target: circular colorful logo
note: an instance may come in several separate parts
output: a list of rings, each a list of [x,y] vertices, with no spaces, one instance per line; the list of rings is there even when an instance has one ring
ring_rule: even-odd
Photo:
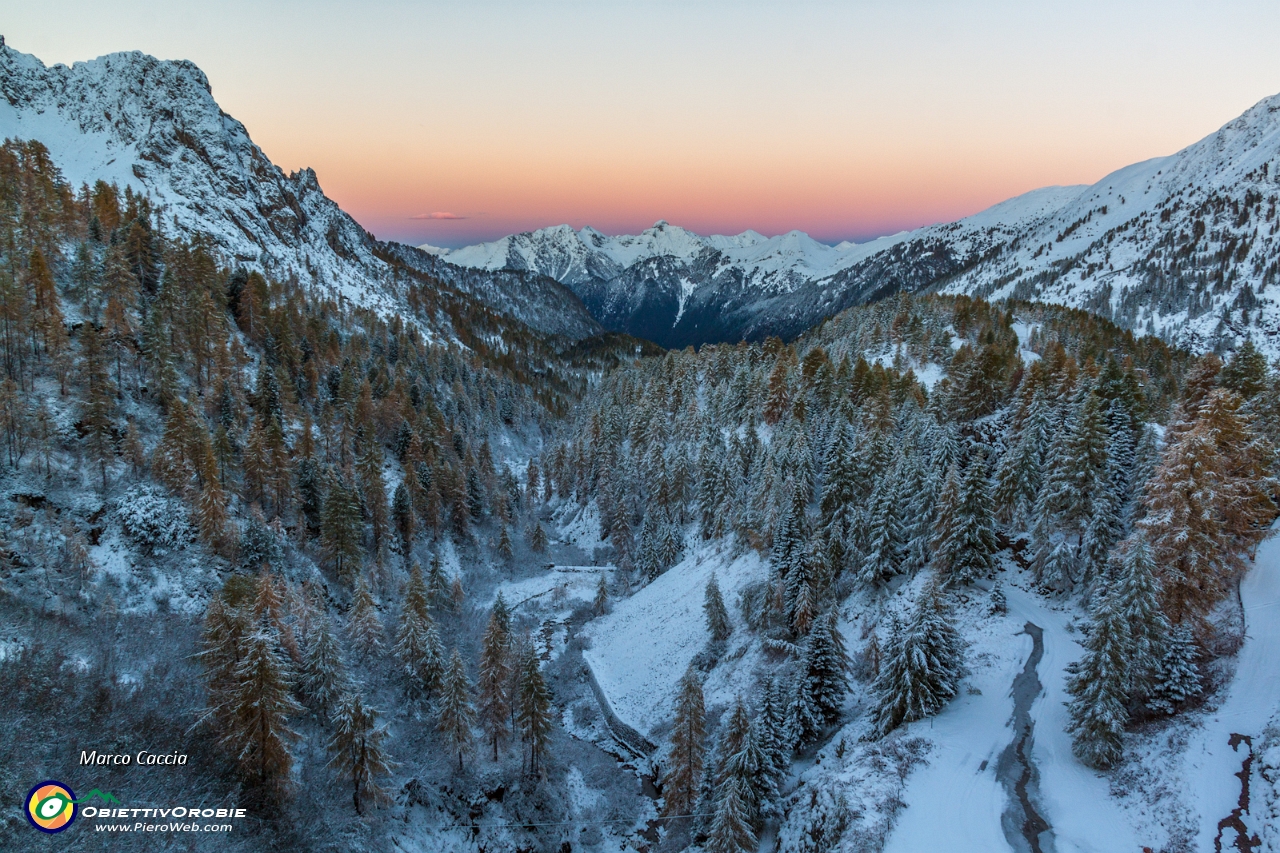
[[[70,788],[55,780],[48,780],[37,785],[31,789],[26,800],[26,813],[28,821],[37,829],[46,833],[57,833],[69,827],[74,820],[78,811],[75,801],[75,796]]]

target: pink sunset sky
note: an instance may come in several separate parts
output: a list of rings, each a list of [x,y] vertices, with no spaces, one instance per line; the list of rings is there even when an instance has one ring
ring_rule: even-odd
[[[455,246],[563,222],[614,233],[639,231],[661,218],[702,233],[806,231],[822,241],[859,240],[966,215],[1038,186],[1092,182],[1128,163],[1172,152],[1213,131],[1280,86],[1280,4],[1273,2],[876,3],[648,2],[118,2],[46,0],[5,5],[2,28],[10,44],[53,64],[129,49],[194,61],[208,74],[218,101],[282,168],[314,167],[326,192],[380,238]]]

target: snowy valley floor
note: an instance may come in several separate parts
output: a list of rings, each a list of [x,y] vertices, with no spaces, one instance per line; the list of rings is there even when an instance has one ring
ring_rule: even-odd
[[[883,741],[868,741],[866,685],[853,685],[845,724],[819,751],[796,762],[785,821],[767,832],[761,850],[788,850],[808,845],[803,839],[843,826],[839,850],[934,851],[1024,851],[1102,853],[1151,850],[1172,853],[1236,849],[1236,830],[1218,825],[1236,810],[1249,835],[1258,835],[1266,851],[1278,850],[1274,822],[1262,814],[1276,809],[1274,782],[1280,781],[1280,731],[1266,731],[1280,705],[1280,538],[1264,543],[1240,590],[1247,618],[1247,637],[1234,662],[1234,676],[1201,706],[1169,720],[1146,723],[1127,736],[1125,764],[1108,774],[1091,771],[1074,757],[1066,727],[1066,666],[1082,655],[1079,608],[1035,593],[1029,575],[1011,566],[1003,575],[1008,614],[992,617],[985,589],[965,592],[956,613],[968,645],[969,674],[958,697],[936,717],[909,725]],[[725,657],[706,679],[707,706],[712,719],[740,693],[753,702],[754,674],[764,657],[736,613],[737,592],[768,570],[755,555],[737,556],[699,542],[682,563],[584,628],[586,658],[617,716],[657,744],[665,744],[677,681],[708,640],[700,612],[703,587],[714,570],[730,605],[736,628]],[[863,647],[861,624],[878,606],[892,606],[895,594],[884,603],[850,598],[841,623],[851,653]],[[1032,727],[1021,757],[1014,750],[1014,683],[1023,671],[1025,713]],[[1252,812],[1239,810],[1242,762],[1251,754],[1249,744],[1229,745],[1237,732],[1252,739]],[[1042,656],[1029,667],[1034,644],[1027,622],[1041,630]],[[1023,799],[1044,824],[1024,827]]]

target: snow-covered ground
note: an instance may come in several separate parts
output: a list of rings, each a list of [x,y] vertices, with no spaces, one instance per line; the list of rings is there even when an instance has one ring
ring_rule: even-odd
[[[767,569],[754,552],[734,557],[713,544],[697,543],[682,561],[629,598],[617,603],[612,613],[587,625],[582,633],[591,643],[583,655],[619,718],[642,733],[650,734],[671,717],[676,685],[696,655],[705,649],[710,635],[703,609],[705,586],[714,571],[735,628],[725,658],[732,658],[750,639],[740,620],[737,595],[748,584],[764,577]],[[704,687],[708,709],[726,706],[737,693],[748,694],[753,669],[749,661],[739,660],[728,666],[717,667]]]
[[[1035,727],[1031,757],[1039,772],[1038,810],[1051,827],[1055,851],[1159,850],[1176,841],[1171,815],[1191,823],[1190,850],[1213,852],[1219,823],[1237,808],[1241,792],[1239,773],[1249,748],[1242,743],[1237,750],[1228,743],[1234,733],[1250,736],[1258,756],[1252,775],[1253,809],[1241,815],[1250,832],[1265,840],[1277,830],[1261,820],[1262,790],[1268,783],[1258,773],[1264,732],[1280,707],[1280,671],[1275,652],[1280,646],[1280,540],[1265,542],[1241,586],[1248,630],[1233,677],[1209,710],[1190,713],[1153,733],[1126,738],[1129,751],[1162,750],[1150,762],[1135,754],[1135,771],[1151,778],[1129,791],[1122,780],[1090,770],[1073,757],[1066,722],[1065,666],[1081,656],[1080,635],[1068,629],[1074,610],[1049,602],[1018,581],[1006,586],[1009,614],[968,631],[972,674],[965,683],[981,693],[965,692],[935,718],[912,724],[910,732],[935,741],[926,766],[909,777],[903,797],[907,804],[885,849],[904,852],[930,849],[943,836],[953,851],[1011,851],[1000,822],[1009,797],[996,777],[997,758],[1013,736],[1011,684],[1031,652],[1031,637],[1016,633],[1027,620],[1043,628],[1044,654],[1037,670],[1044,689],[1030,708]],[[1229,829],[1221,840],[1222,849],[1234,849],[1235,832]]]
[[[1276,659],[1280,644],[1280,539],[1271,539],[1260,547],[1256,563],[1245,577],[1240,590],[1246,614],[1246,640],[1239,653],[1236,672],[1219,707],[1205,714],[1190,738],[1183,759],[1183,774],[1188,800],[1199,813],[1197,841],[1200,850],[1213,850],[1218,822],[1229,815],[1237,805],[1241,790],[1237,776],[1249,750],[1242,744],[1237,752],[1228,744],[1232,734],[1249,735],[1256,747],[1261,741],[1264,729],[1280,707],[1280,660]],[[1248,814],[1242,816],[1250,829],[1265,838],[1278,827],[1253,825]],[[1227,833],[1222,847],[1229,849],[1234,840],[1234,833]]]

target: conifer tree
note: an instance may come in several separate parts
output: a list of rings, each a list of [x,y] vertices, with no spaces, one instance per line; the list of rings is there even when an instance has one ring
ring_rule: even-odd
[[[748,806],[749,794],[743,781],[735,776],[726,782],[716,800],[714,815],[708,834],[707,849],[713,853],[748,853],[757,849],[757,838],[748,816]]]
[[[545,530],[539,521],[535,521],[532,527],[532,531],[529,537],[529,547],[536,553],[544,553],[549,545],[549,541]]]
[[[1037,394],[1033,401],[1026,421],[1010,446],[1002,456],[996,472],[996,486],[992,497],[997,516],[1003,521],[1016,524],[1025,524],[1034,506],[1042,484],[1041,463],[1047,442],[1048,423],[1043,398]]]
[[[1126,654],[1129,643],[1127,624],[1113,596],[1104,594],[1096,604],[1091,615],[1089,633],[1084,642],[1085,655],[1068,666],[1067,690],[1070,695],[1068,732],[1073,735],[1073,750],[1078,758],[1090,767],[1106,770],[1118,762],[1122,753],[1122,733],[1129,716],[1126,708],[1130,670]]]
[[[400,537],[401,551],[406,561],[411,560],[412,547],[415,531],[415,518],[410,498],[409,490],[403,481],[397,487],[394,494],[392,505],[392,515],[396,529]],[[410,475],[413,470],[409,468]]]
[[[329,763],[339,771],[341,775],[352,782],[353,801],[357,814],[363,814],[363,803],[389,800],[388,794],[378,783],[378,778],[390,774],[391,762],[382,744],[387,735],[386,728],[377,726],[377,711],[367,705],[357,689],[353,688],[343,693],[334,713],[334,732],[328,746],[332,756]]]
[[[964,666],[964,645],[952,622],[948,604],[936,581],[931,581],[921,592],[905,621],[894,618],[880,671],[871,688],[877,698],[877,729],[883,735],[900,725],[935,714],[957,693]]]
[[[1218,389],[1208,392],[1195,424],[1174,433],[1173,443],[1167,448],[1155,473],[1147,484],[1141,526],[1149,539],[1163,586],[1166,612],[1175,623],[1191,618],[1194,626],[1201,625],[1212,606],[1222,599],[1244,569],[1244,558],[1267,534],[1267,526],[1276,513],[1271,494],[1276,488],[1269,472],[1273,451],[1255,434],[1240,410],[1240,398],[1231,392]]]
[[[413,700],[432,696],[441,685],[444,674],[444,664],[440,640],[429,611],[426,588],[419,565],[415,563],[411,570],[393,650],[399,662],[408,697]]]
[[[350,682],[339,644],[328,615],[321,614],[308,641],[299,680],[300,692],[304,699],[322,719],[328,719],[349,686]]]
[[[540,662],[533,648],[529,645],[520,666],[520,674],[516,705],[517,720],[523,742],[529,746],[529,771],[536,774],[547,748],[553,726],[553,722],[550,691],[541,672]]]
[[[492,612],[482,640],[479,676],[479,716],[481,725],[492,746],[494,762],[498,760],[499,743],[508,733],[508,724],[512,708],[510,692],[511,680],[511,645],[504,603],[500,595]]]
[[[764,686],[758,716],[761,746],[769,762],[763,770],[771,776],[774,788],[779,787],[790,765],[789,751],[785,741],[785,709],[779,693],[777,679],[771,676]]]
[[[1153,686],[1170,626],[1161,609],[1162,592],[1150,546],[1142,536],[1135,536],[1125,544],[1119,568],[1108,594],[1115,600],[1111,606],[1117,611],[1119,621],[1124,625],[1122,655],[1127,667],[1123,684],[1128,695],[1143,695]]]
[[[428,600],[431,608],[445,608],[449,606],[450,594],[448,580],[443,571],[442,565],[438,555],[432,557],[427,583],[428,587]]]
[[[1173,715],[1181,705],[1201,692],[1201,677],[1197,661],[1198,651],[1190,625],[1184,622],[1171,630],[1164,639],[1163,652],[1153,675],[1153,682],[1146,701],[1146,706],[1156,713]]]
[[[384,631],[374,600],[366,579],[362,575],[356,585],[347,627],[348,634],[357,649],[364,655],[371,655],[381,649]]]
[[[438,728],[458,755],[458,772],[462,772],[464,755],[470,749],[473,738],[472,728],[475,721],[475,713],[470,700],[471,686],[466,674],[463,662],[459,651],[455,648],[443,676],[439,709]]]
[[[728,716],[718,750],[717,785],[721,790],[734,779],[740,781],[745,816],[754,832],[760,828],[766,809],[777,794],[769,764],[769,759],[762,744],[758,726],[749,719],[744,703],[739,695]]]
[[[236,684],[236,673],[243,655],[247,624],[244,614],[226,604],[222,595],[216,595],[211,598],[205,614],[199,658],[206,671],[209,696],[209,706],[214,716],[224,725],[228,721],[231,708],[229,696]]]
[[[701,784],[704,760],[705,716],[704,698],[701,681],[691,665],[680,681],[676,705],[668,770],[663,781],[666,815],[683,815],[691,813]]]
[[[881,480],[872,496],[867,529],[867,550],[862,562],[858,577],[864,584],[877,585],[885,582],[901,570],[903,553],[905,549],[903,525],[899,514],[900,508],[897,477],[887,474]]]
[[[361,496],[369,517],[373,538],[374,552],[381,555],[390,522],[390,515],[382,472],[384,460],[380,443],[371,437],[366,440],[364,449],[357,461],[357,469]]]
[[[115,389],[110,379],[100,333],[91,321],[83,325],[83,368],[86,397],[82,419],[85,447],[90,459],[99,470],[102,492],[107,492],[107,470],[114,457],[114,426],[112,417]]]
[[[793,677],[790,682],[784,715],[783,732],[783,742],[792,750],[803,749],[816,741],[821,733],[823,722],[821,711],[817,708],[815,693],[810,689],[807,667],[802,667]]]
[[[994,565],[993,557],[997,549],[991,501],[984,461],[976,453],[969,461],[962,474],[954,466],[942,492],[934,543],[936,561],[950,583],[965,584],[990,573]]]
[[[609,612],[609,592],[605,572],[600,572],[598,579],[596,591],[592,606],[592,613],[597,617],[602,616]]]
[[[707,618],[712,640],[716,642],[723,642],[731,636],[732,627],[714,572],[705,587],[704,604],[703,608]]]
[[[495,547],[496,552],[501,559],[505,562],[510,562],[514,556],[514,549],[506,523],[500,523],[499,537]]]
[[[291,696],[291,676],[286,662],[277,650],[278,641],[265,622],[245,639],[243,654],[235,673],[235,682],[227,697],[229,713],[225,715],[228,727],[222,739],[231,749],[244,774],[258,787],[277,793],[287,788],[292,759],[288,746],[298,735],[288,726],[288,718],[303,710]]]
[[[349,579],[359,568],[361,524],[359,503],[354,494],[341,480],[335,479],[330,486],[325,502],[321,533],[322,543],[340,578]]]
[[[826,616],[815,621],[814,627],[806,639],[802,661],[804,689],[810,697],[812,707],[824,724],[832,724],[839,720],[848,687],[848,673],[850,666],[848,654],[838,627],[838,613],[832,609]]]

